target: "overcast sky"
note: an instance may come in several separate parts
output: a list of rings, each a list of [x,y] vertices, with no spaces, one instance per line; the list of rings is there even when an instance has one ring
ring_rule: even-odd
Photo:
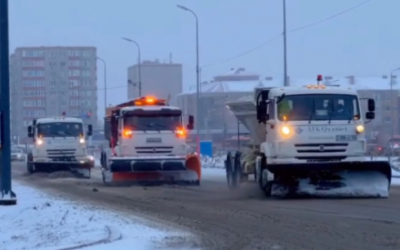
[[[281,34],[283,29],[282,0],[108,0],[10,0],[10,50],[23,46],[96,46],[100,57],[106,60],[108,68],[108,99],[111,104],[121,101],[121,96],[126,97],[127,67],[136,62],[137,54],[136,49],[133,45],[122,40],[123,36],[136,40],[141,46],[143,60],[152,59],[168,60],[170,52],[174,62],[183,63],[184,73],[184,89],[195,83],[195,26],[194,17],[189,13],[177,8],[175,4],[181,4],[194,10],[198,14],[200,30],[200,65],[204,66],[202,72],[202,80],[208,80],[217,74],[226,72],[232,67],[242,67],[265,76],[283,77],[283,41],[282,36],[265,45],[233,60],[225,61],[250,50]],[[288,33],[288,72],[291,77],[314,78],[318,74],[338,76],[352,75],[361,76],[383,75],[400,66],[400,0],[372,0],[367,3],[347,13],[304,29]],[[363,0],[287,0],[287,29],[291,30],[322,20],[365,1]],[[99,87],[103,86],[102,64],[98,63]],[[99,105],[103,105],[103,90],[99,90]]]

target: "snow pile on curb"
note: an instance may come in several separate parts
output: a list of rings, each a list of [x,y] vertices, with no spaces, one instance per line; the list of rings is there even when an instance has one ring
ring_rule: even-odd
[[[0,210],[0,217],[1,221],[0,232],[0,240],[1,250],[46,250],[69,249],[79,249],[85,247],[85,249],[103,249],[100,245],[104,246],[104,249],[118,249],[120,250],[131,249],[133,245],[136,250],[149,249],[154,249],[154,244],[158,244],[166,238],[176,235],[183,237],[190,237],[189,234],[178,232],[165,231],[144,225],[146,221],[136,217],[117,214],[102,210],[97,206],[90,206],[69,201],[59,200],[59,197],[54,197],[41,192],[35,189],[18,184],[14,180],[13,185],[13,189],[17,194],[18,202],[17,206],[3,207]]]
[[[21,186],[14,183],[14,190],[18,196],[18,206],[3,207],[0,212],[0,216],[2,227],[0,227],[0,242],[4,250],[35,249],[51,248],[55,249],[67,246],[86,244],[108,237],[107,230],[104,224],[93,221],[95,215],[91,215],[77,206],[66,206],[68,202],[58,201],[51,197],[47,197],[43,194],[37,193],[31,188]]]
[[[222,169],[226,167],[224,165],[225,157],[216,157],[212,158],[207,156],[202,155],[201,158],[202,168],[220,168]]]

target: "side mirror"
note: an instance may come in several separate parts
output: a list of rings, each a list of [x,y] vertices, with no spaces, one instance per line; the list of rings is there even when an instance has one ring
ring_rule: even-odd
[[[269,115],[267,113],[267,107],[269,103],[269,101],[267,101],[261,100],[261,101],[257,106],[257,118],[260,124],[261,123],[266,123],[267,120],[269,120]]]
[[[375,111],[375,103],[374,99],[368,99],[368,111],[373,112]]]
[[[373,120],[375,117],[375,113],[373,112],[366,112],[366,119],[371,120]]]
[[[30,124],[27,129],[28,129],[28,136],[29,138],[33,138],[34,137],[33,128]]]
[[[193,115],[189,115],[189,117],[187,127],[188,130],[193,130],[194,128],[194,117]]]
[[[88,127],[87,136],[91,136],[93,133],[93,129],[91,124],[89,124]]]

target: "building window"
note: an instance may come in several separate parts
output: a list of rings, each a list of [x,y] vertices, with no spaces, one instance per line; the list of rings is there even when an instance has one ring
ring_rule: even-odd
[[[39,50],[23,50],[22,53],[22,57],[44,57],[44,52]]]
[[[70,50],[69,52],[68,50],[68,55],[71,57],[79,57],[80,55],[80,51],[78,50]]]
[[[24,70],[23,73],[23,77],[43,77],[44,75],[44,71],[40,70]]]
[[[90,71],[86,70],[83,70],[82,72],[82,76],[87,77],[91,76],[90,75]]]
[[[78,70],[70,70],[69,72],[69,76],[80,76],[80,71]]]
[[[82,106],[90,106],[91,104],[92,103],[88,100],[81,100],[81,102],[80,102]]]
[[[83,55],[84,57],[88,57],[92,55],[92,51],[88,50],[84,50],[86,51],[83,51]]]
[[[23,86],[26,87],[41,87],[45,86],[44,81],[36,80],[27,80],[23,81]]]
[[[75,87],[79,86],[79,81],[77,80],[69,80],[69,87]]]
[[[78,96],[79,93],[78,90],[70,90],[69,92],[70,96]]]
[[[28,61],[23,61],[22,64],[23,67],[44,67],[44,61],[34,61],[30,60]]]
[[[23,91],[24,96],[29,97],[38,97],[45,96],[45,90],[40,89],[37,89],[33,90],[24,90],[24,93]]]
[[[91,81],[87,80],[83,80],[82,83],[83,86],[90,86],[91,85]]]
[[[74,67],[79,67],[80,65],[80,61],[76,60],[71,60],[73,61],[69,61],[68,64],[69,66]]]
[[[86,67],[90,66],[90,62],[86,60],[84,61],[82,61],[81,64],[82,66]]]
[[[73,106],[78,106],[79,104],[78,100],[70,100],[70,106],[75,107]]]
[[[391,122],[391,117],[385,117],[384,120],[386,122]]]

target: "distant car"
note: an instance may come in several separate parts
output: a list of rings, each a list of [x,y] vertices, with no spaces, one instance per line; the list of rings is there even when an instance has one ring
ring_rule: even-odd
[[[21,149],[17,148],[12,148],[11,151],[11,160],[14,161],[25,161],[26,157],[26,153]]]

